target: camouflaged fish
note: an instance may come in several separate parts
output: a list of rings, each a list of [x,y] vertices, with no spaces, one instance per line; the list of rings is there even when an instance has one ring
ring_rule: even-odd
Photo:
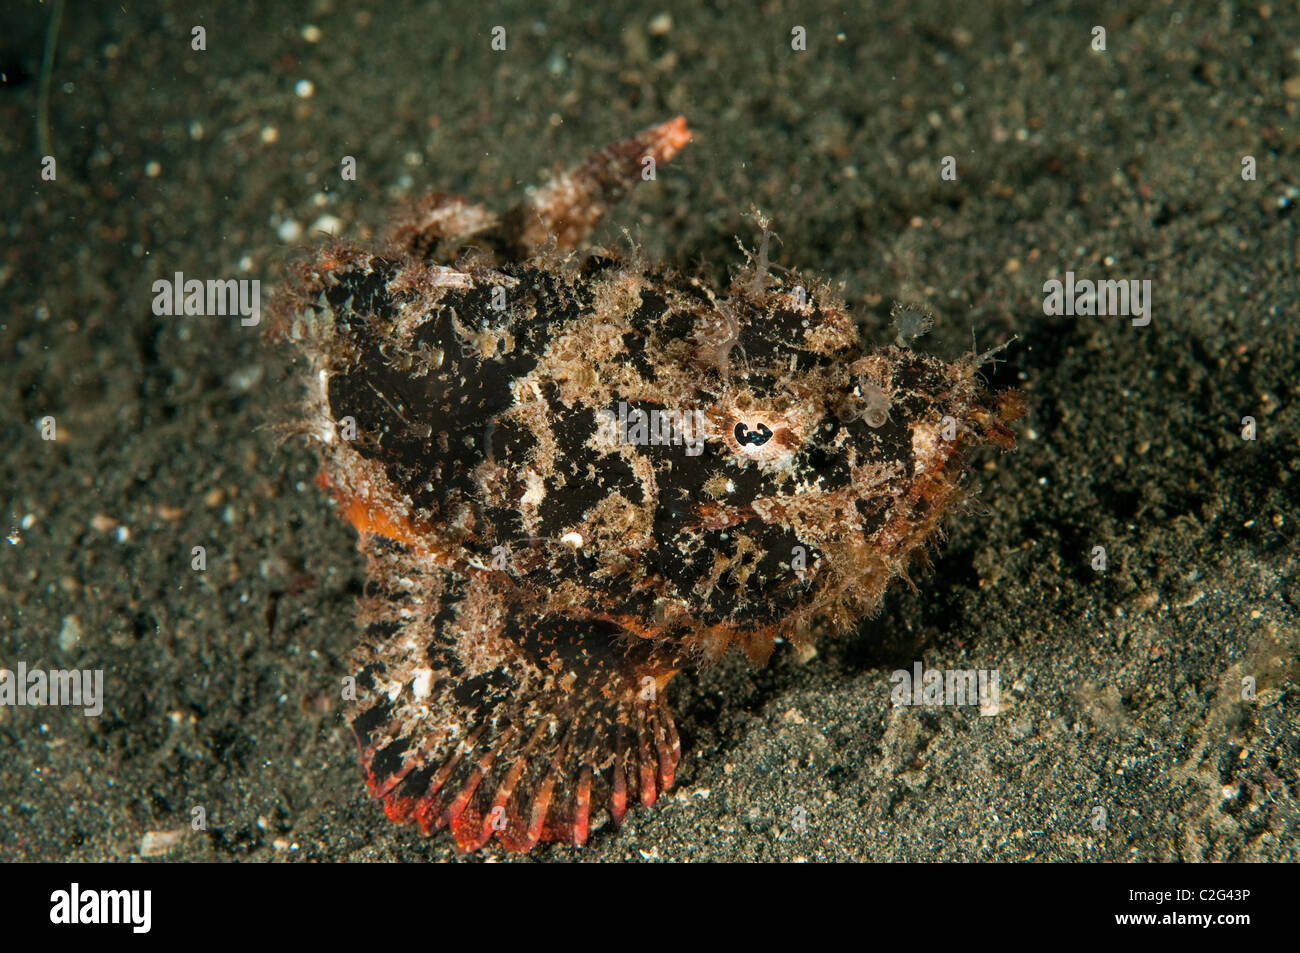
[[[1014,393],[991,398],[976,375],[983,355],[947,363],[900,346],[866,349],[846,308],[825,283],[769,268],[766,235],[724,293],[660,265],[575,248],[647,168],[668,162],[691,138],[681,117],[615,144],[536,190],[503,217],[453,195],[434,194],[405,213],[380,251],[335,244],[301,267],[274,310],[274,332],[297,343],[311,368],[303,428],[320,448],[321,477],[369,558],[369,595],[361,609],[353,726],[369,790],[395,822],[415,822],[425,834],[447,827],[462,851],[497,842],[519,852],[547,840],[583,845],[606,817],[617,826],[633,801],[649,806],[672,785],[681,749],[665,689],[682,666],[718,658],[734,645],[762,664],[778,638],[805,644],[815,626],[841,632],[873,610],[955,501],[968,453],[983,444],[1014,447],[1008,423],[1022,412]]]

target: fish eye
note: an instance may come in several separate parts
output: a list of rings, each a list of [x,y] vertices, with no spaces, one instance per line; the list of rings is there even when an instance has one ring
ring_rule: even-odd
[[[741,446],[761,446],[771,438],[772,432],[767,426],[761,423],[757,424],[756,428],[751,430],[745,422],[738,422],[734,429],[734,436],[737,443]]]

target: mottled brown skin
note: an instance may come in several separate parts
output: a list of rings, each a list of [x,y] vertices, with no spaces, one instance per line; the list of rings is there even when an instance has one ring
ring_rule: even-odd
[[[818,620],[839,631],[876,608],[886,587],[937,528],[955,497],[968,453],[980,444],[1014,445],[1005,423],[1020,413],[1014,395],[991,402],[976,377],[980,356],[949,364],[898,346],[865,350],[842,303],[820,281],[768,274],[762,257],[740,270],[724,297],[698,282],[642,261],[570,252],[639,174],[646,156],[664,163],[690,138],[679,118],[611,147],[560,177],[501,218],[455,197],[434,195],[395,226],[391,247],[379,253],[336,246],[305,267],[276,310],[276,330],[300,343],[312,369],[306,426],[322,450],[322,479],[362,538],[375,594],[362,609],[356,730],[370,789],[395,821],[415,820],[425,833],[449,825],[460,849],[477,849],[494,836],[508,849],[525,850],[543,840],[584,841],[603,810],[618,824],[632,799],[649,805],[671,785],[680,749],[663,689],[679,667],[738,648],[764,662],[778,637],[801,644]],[[702,424],[701,444],[636,445],[609,424],[621,401],[628,410],[686,412]]]

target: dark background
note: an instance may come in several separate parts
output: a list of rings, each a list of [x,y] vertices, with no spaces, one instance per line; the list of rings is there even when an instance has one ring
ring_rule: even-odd
[[[899,298],[934,310],[936,330],[918,345],[948,357],[1018,335],[993,383],[1021,388],[1030,407],[1017,454],[986,454],[971,476],[976,493],[931,559],[887,597],[882,613],[802,663],[784,646],[762,671],[734,661],[674,683],[685,751],[673,794],[581,852],[544,847],[535,859],[1296,859],[1300,617],[1296,226],[1300,19],[1292,4],[955,4],[902,0],[882,4],[466,5],[391,3],[68,4],[59,32],[47,116],[59,180],[40,181],[36,107],[49,4],[7,3],[0,45],[4,243],[0,256],[0,467],[6,542],[0,541],[0,666],[104,668],[108,699],[98,720],[62,709],[0,709],[0,860],[131,859],[147,831],[188,830],[191,806],[206,808],[208,831],[181,836],[170,860],[445,859],[450,843],[391,825],[364,795],[351,737],[334,704],[365,570],[353,537],[314,486],[310,447],[278,436],[297,392],[290,361],[235,318],[153,316],[151,282],[169,276],[260,278],[264,308],[288,261],[308,252],[328,215],[356,242],[382,228],[395,201],[437,187],[503,206],[555,166],[672,115],[686,114],[696,139],[597,232],[720,282],[754,239],[751,204],[771,214],[779,236],[773,258],[838,282],[870,341],[889,341],[889,305]],[[972,709],[890,709],[888,673],[919,660],[932,667],[999,669],[1004,711],[983,719]],[[1152,279],[1154,319],[1044,317],[1042,283],[1069,270],[1088,278]],[[59,441],[41,441],[36,421],[56,416]],[[339,180],[340,156],[357,157],[357,181]],[[190,571],[191,546],[207,547],[208,571]],[[807,28],[807,52],[790,50],[792,26]],[[957,182],[939,178],[943,155],[958,160]],[[193,25],[206,26],[207,51],[190,50]],[[1241,156],[1257,158],[1258,180],[1242,181]],[[488,46],[496,24],[507,27],[507,52]],[[1094,25],[1107,28],[1107,52],[1090,49]],[[1096,545],[1108,550],[1104,575],[1088,565]],[[1244,415],[1257,418],[1258,440],[1240,439]],[[1248,675],[1259,697],[1240,699]]]

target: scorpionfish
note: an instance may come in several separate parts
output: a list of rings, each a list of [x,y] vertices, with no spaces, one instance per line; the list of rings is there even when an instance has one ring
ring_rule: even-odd
[[[866,348],[844,304],[825,282],[770,267],[766,233],[725,290],[630,255],[579,246],[621,196],[684,148],[691,135],[680,116],[610,146],[533,191],[504,215],[450,194],[434,193],[403,211],[378,249],[335,242],[296,269],[273,311],[273,334],[295,342],[309,369],[300,426],[320,449],[320,483],[356,531],[368,560],[368,592],[359,609],[361,636],[345,691],[367,786],[391,819],[431,833],[447,827],[462,852],[496,841],[515,852],[552,840],[581,846],[606,819],[617,826],[634,803],[649,806],[672,785],[682,749],[665,687],[683,666],[717,659],[734,646],[762,664],[778,640],[805,645],[815,631],[844,631],[877,608],[887,586],[935,532],[956,498],[971,451],[986,444],[1013,449],[1012,422],[1024,409],[1013,392],[991,395],[976,372],[986,354],[946,362],[899,345]]]

